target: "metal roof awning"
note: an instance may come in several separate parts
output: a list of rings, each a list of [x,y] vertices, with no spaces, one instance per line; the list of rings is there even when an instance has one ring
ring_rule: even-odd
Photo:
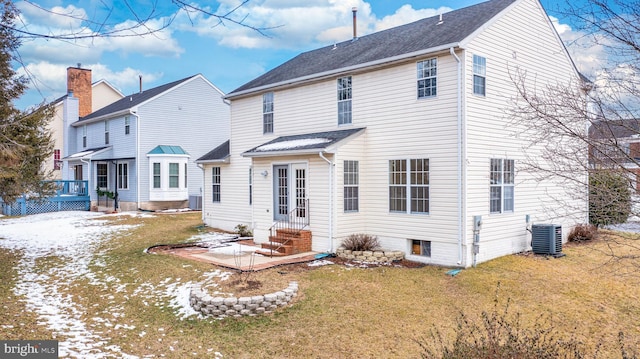
[[[293,155],[315,154],[319,152],[328,151],[350,137],[362,132],[366,128],[354,128],[354,129],[331,131],[287,136],[282,136],[242,153],[242,157],[265,157]]]
[[[102,147],[89,149],[75,153],[66,157],[62,158],[63,161],[83,160],[91,159],[94,155],[103,153],[112,148],[111,146],[104,146],[106,147]]]

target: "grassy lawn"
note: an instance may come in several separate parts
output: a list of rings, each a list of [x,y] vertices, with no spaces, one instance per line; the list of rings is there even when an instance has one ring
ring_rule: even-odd
[[[199,213],[158,215],[151,218],[119,217],[112,222],[138,226],[105,242],[97,252],[90,266],[92,275],[83,277],[63,289],[84,308],[83,321],[106,341],[105,345],[117,345],[125,353],[142,357],[190,358],[195,357],[252,358],[270,357],[287,358],[414,358],[420,356],[420,348],[416,341],[427,337],[434,327],[452,339],[460,312],[477,321],[483,311],[492,311],[497,298],[499,309],[509,304],[509,313],[519,313],[522,326],[533,325],[542,316],[552,322],[558,334],[582,342],[586,352],[592,355],[598,347],[600,357],[620,357],[617,345],[618,331],[624,331],[629,343],[635,344],[640,337],[640,273],[627,273],[630,268],[625,262],[605,265],[607,247],[604,242],[565,246],[563,259],[550,259],[529,255],[508,256],[464,270],[454,277],[446,275],[447,268],[434,267],[408,268],[385,267],[365,268],[332,265],[303,269],[299,266],[281,267],[252,274],[252,279],[279,285],[293,278],[299,282],[300,293],[293,305],[263,317],[217,320],[190,317],[185,319],[179,314],[169,292],[182,284],[202,281],[204,274],[219,269],[214,266],[166,255],[144,254],[144,249],[152,245],[182,242],[196,233],[201,222]],[[0,312],[0,339],[65,339],[40,325],[36,316],[25,313],[23,303],[11,290],[16,274],[14,267],[21,256],[20,252],[0,250],[0,296],[3,302]],[[45,267],[55,264],[59,258],[48,258],[40,264]]]

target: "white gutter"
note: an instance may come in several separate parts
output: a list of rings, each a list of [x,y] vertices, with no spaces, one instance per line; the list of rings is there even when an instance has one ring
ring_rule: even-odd
[[[263,91],[267,89],[288,85],[297,84],[320,79],[324,77],[331,77],[337,74],[347,72],[352,72],[359,69],[385,65],[415,57],[447,50],[454,47],[458,47],[460,43],[451,43],[444,45],[386,58],[355,65],[299,77],[262,86],[252,88],[226,95],[224,99],[231,99],[256,92]]]
[[[131,114],[133,113],[131,109],[125,109],[127,110],[122,110],[117,112],[113,112],[93,118],[87,120],[77,121],[72,123],[71,126],[74,127],[79,127],[86,124],[89,124],[102,121],[103,120],[112,118],[117,117],[121,115]]]
[[[329,241],[329,253],[333,253],[333,193],[333,169],[334,163],[332,162],[324,156],[323,151],[319,151],[318,155],[329,164],[329,220],[328,227],[329,231],[328,235]]]
[[[457,150],[458,154],[457,163],[457,183],[458,181],[457,192],[458,218],[458,265],[462,265],[463,257],[463,242],[464,238],[463,231],[464,223],[462,205],[462,163],[463,159],[462,152],[462,101],[461,66],[461,59],[456,55],[453,47],[450,47],[449,50],[451,55],[453,56],[457,63]]]

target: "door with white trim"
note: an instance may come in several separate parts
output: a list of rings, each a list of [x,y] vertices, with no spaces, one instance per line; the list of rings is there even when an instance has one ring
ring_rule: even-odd
[[[278,220],[289,221],[289,214],[300,218],[304,218],[308,215],[306,206],[307,194],[307,165],[304,163],[292,163],[294,164],[276,165],[273,166],[273,193],[274,219]]]

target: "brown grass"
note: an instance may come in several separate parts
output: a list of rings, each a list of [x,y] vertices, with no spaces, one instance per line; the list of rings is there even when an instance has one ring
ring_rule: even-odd
[[[530,255],[507,256],[463,271],[454,277],[446,275],[447,267],[402,268],[386,266],[374,268],[354,268],[339,264],[312,268],[301,265],[283,266],[252,274],[247,278],[261,283],[260,291],[271,292],[273,288],[283,289],[291,279],[299,282],[301,294],[292,306],[265,317],[217,320],[207,319],[179,319],[168,303],[168,298],[143,296],[146,283],[159,287],[169,279],[181,283],[201,281],[203,272],[215,270],[215,266],[171,256],[146,254],[142,251],[151,245],[182,242],[199,231],[200,213],[157,216],[153,218],[129,218],[116,220],[116,224],[139,224],[137,228],[105,244],[101,260],[104,264],[92,268],[98,278],[117,277],[103,289],[81,281],[67,290],[87,309],[86,322],[95,317],[106,317],[118,307],[123,316],[112,319],[114,323],[125,324],[135,329],[107,327],[96,323],[94,329],[129,355],[179,358],[212,357],[215,350],[228,358],[419,358],[420,349],[415,340],[424,336],[435,327],[446,335],[453,337],[456,319],[461,311],[472,319],[493,308],[497,283],[501,283],[499,300],[511,299],[511,313],[520,313],[523,324],[533,323],[542,315],[548,315],[560,332],[572,335],[592,354],[600,344],[601,358],[620,356],[616,346],[617,333],[622,330],[633,344],[640,338],[640,273],[621,275],[629,266],[623,262],[607,264],[607,242],[601,240],[586,244],[565,246],[566,258],[552,259]],[[53,335],[25,313],[19,299],[11,296],[12,265],[21,254],[0,251],[0,272],[3,276],[0,291],[5,306],[0,313],[2,318],[24,317],[24,329],[0,329],[0,338],[46,338]],[[220,288],[232,291],[231,280]]]

